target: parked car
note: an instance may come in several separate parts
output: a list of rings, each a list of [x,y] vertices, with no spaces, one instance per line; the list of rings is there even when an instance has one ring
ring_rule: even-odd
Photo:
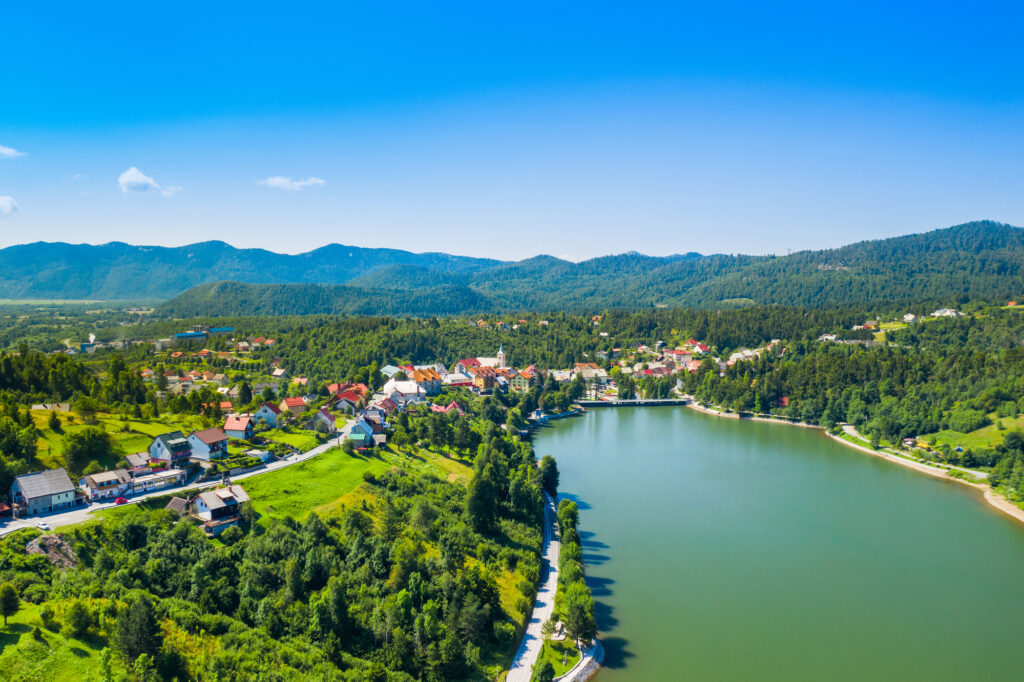
[[[38,521],[35,525],[41,530],[42,530],[46,531],[51,530],[50,526],[46,523],[42,521]]]
[[[122,505],[127,503],[128,502],[127,498],[119,497],[115,499],[115,505]]]

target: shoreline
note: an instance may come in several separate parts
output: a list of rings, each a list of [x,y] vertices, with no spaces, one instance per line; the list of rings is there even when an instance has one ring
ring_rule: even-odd
[[[735,412],[727,413],[718,410],[701,406],[691,398],[686,407],[702,413],[718,417],[735,419],[745,421],[754,421],[772,423],[822,430],[830,439],[865,453],[911,469],[930,476],[944,480],[958,483],[971,487],[980,493],[985,503],[994,509],[1024,525],[1024,509],[1018,507],[1004,497],[995,493],[989,484],[972,482],[948,475],[947,470],[897,456],[881,450],[875,450],[853,443],[831,433],[823,427],[818,425],[760,416],[742,417]]]

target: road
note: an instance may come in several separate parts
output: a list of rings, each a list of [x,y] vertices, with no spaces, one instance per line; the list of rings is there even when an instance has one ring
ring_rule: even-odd
[[[556,536],[557,528],[557,517],[554,502],[548,494],[544,492],[545,504],[545,518],[542,566],[542,580],[528,625],[507,676],[505,682],[530,682],[533,669],[543,644],[542,625],[552,616],[557,585],[560,542]]]
[[[20,529],[36,527],[37,522],[42,521],[54,528],[76,524],[87,520],[91,513],[116,506],[112,500],[107,502],[97,502],[65,512],[34,516],[10,521],[0,529],[0,537]],[[308,451],[274,461],[257,470],[231,477],[233,483],[255,476],[274,471],[303,462],[340,445],[348,436],[353,422],[347,422],[335,437]],[[203,489],[220,485],[220,479],[197,485],[191,484],[161,489],[129,498],[128,504],[136,504],[150,497],[164,496],[189,489]]]
[[[936,466],[925,460],[918,458],[912,454],[910,455],[914,460],[921,464],[941,471],[945,468],[957,470],[980,479],[988,479],[988,473],[973,469],[943,463],[942,467]],[[843,429],[845,433],[866,442],[870,440],[859,433],[855,426],[848,424],[844,424]],[[905,456],[898,453],[890,448],[882,448],[882,450],[894,456]]]

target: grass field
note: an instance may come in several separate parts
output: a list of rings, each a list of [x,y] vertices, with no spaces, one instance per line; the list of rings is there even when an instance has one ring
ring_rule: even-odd
[[[949,430],[945,430],[932,434],[928,434],[920,437],[927,442],[931,442],[933,438],[937,448],[947,444],[952,448],[958,447],[975,449],[992,448],[1000,444],[1009,430],[1016,429],[1024,429],[1024,416],[999,418],[995,413],[988,415],[993,423],[972,432],[964,433]],[[1004,429],[1000,430],[997,425],[1001,421]]]
[[[186,433],[196,428],[205,428],[201,418],[197,416],[188,416],[178,417],[166,415],[159,420],[151,421],[122,418],[107,414],[98,414],[94,425],[102,428],[110,434],[114,445],[114,454],[108,461],[100,462],[104,466],[113,467],[119,459],[128,454],[147,450],[155,436],[169,431],[180,430]],[[61,432],[55,432],[48,427],[50,412],[37,410],[32,412],[33,421],[40,433],[37,458],[46,467],[63,466],[63,439],[67,434],[84,428],[91,424],[83,424],[79,418],[65,413],[58,413],[62,423]]]
[[[301,431],[291,432],[286,432],[279,429],[272,429],[260,433],[259,435],[267,439],[295,447],[302,451],[307,451],[319,445],[319,442],[315,436],[308,432]]]
[[[83,680],[101,679],[100,670],[100,652],[106,644],[102,639],[95,637],[76,639],[43,628],[40,616],[40,606],[22,602],[21,609],[8,619],[7,629],[0,629],[0,678],[10,682],[61,681],[76,682]],[[33,636],[33,629],[39,626],[39,638]]]

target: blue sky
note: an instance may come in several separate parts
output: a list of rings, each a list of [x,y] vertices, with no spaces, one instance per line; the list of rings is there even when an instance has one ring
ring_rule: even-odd
[[[184,3],[173,5],[62,3],[0,9],[0,245],[39,240],[100,243],[108,241],[176,245],[209,239],[298,253],[331,242],[511,258],[546,253],[576,259],[631,250],[663,255],[676,252],[777,253],[926,230],[984,217],[1024,225],[1024,8],[1015,4],[855,3],[660,4],[592,3],[392,4],[372,9],[334,4]]]

